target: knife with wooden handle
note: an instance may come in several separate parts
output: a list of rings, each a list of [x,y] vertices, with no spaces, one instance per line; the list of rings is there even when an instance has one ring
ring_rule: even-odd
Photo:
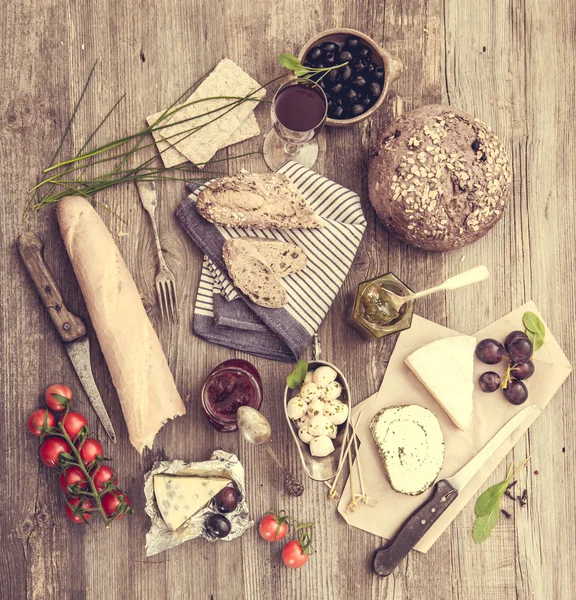
[[[34,233],[23,233],[18,240],[18,250],[23,262],[54,325],[65,347],[69,357],[96,413],[109,437],[116,443],[116,434],[93,377],[90,361],[89,343],[84,322],[80,318],[69,311],[64,302],[59,288],[43,257],[43,243]]]
[[[453,476],[437,482],[431,498],[411,515],[403,525],[395,538],[385,546],[376,550],[373,556],[372,563],[373,572],[382,577],[388,577],[395,569],[457,497],[459,492],[464,488],[493,454],[527,417],[530,412],[540,409],[533,405],[521,410],[505,424],[475,456]]]

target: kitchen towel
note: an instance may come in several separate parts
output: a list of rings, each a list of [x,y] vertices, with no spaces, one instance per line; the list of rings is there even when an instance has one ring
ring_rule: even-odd
[[[197,213],[195,206],[196,199],[203,186],[188,184],[189,196],[180,204],[175,213],[184,228],[205,255],[194,312],[194,332],[206,340],[267,358],[291,362],[303,354],[332,304],[351,266],[366,226],[359,195],[296,163],[290,161],[280,169],[296,186],[324,222],[323,229],[258,230],[223,227],[209,223]],[[288,303],[284,308],[272,309],[260,307],[245,296],[237,292],[227,275],[222,255],[224,241],[234,237],[250,237],[286,241],[300,246],[307,254],[308,262],[304,269],[283,279],[288,295]]]

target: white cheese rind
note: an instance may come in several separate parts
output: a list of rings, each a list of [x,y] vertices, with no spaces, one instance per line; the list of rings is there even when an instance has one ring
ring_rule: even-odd
[[[432,411],[417,405],[410,405],[386,408],[375,415],[370,424],[371,432],[380,452],[392,488],[398,492],[410,495],[420,495],[433,484],[441,470],[444,458],[444,440],[439,421]]]
[[[218,477],[195,477],[187,476],[155,475],[153,482],[156,501],[163,519],[170,529],[176,530],[208,503],[219,491],[231,483],[230,479]]]
[[[459,429],[464,430],[472,425],[474,379],[473,374],[476,339],[469,336],[459,336],[437,340],[417,350],[405,359],[406,364],[445,411]]]

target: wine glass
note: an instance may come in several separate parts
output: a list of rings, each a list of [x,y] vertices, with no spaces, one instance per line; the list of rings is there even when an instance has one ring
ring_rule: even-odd
[[[307,79],[298,78],[291,80],[280,86],[273,99],[271,112],[273,127],[264,138],[263,154],[266,163],[271,170],[275,171],[289,161],[294,161],[308,168],[312,167],[316,161],[318,154],[318,144],[315,138],[320,132],[326,119],[327,109],[327,98],[321,87],[316,83]]]

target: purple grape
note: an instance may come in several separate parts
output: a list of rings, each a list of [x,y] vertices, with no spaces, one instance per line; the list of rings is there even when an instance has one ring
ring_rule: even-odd
[[[235,487],[227,486],[220,491],[214,498],[214,504],[217,510],[222,513],[226,513],[233,512],[237,507],[239,499],[239,491]]]
[[[525,363],[531,359],[533,352],[533,346],[531,341],[527,338],[518,338],[508,345],[508,355],[512,364],[516,364]]]
[[[496,364],[500,362],[504,356],[505,350],[501,343],[493,339],[488,338],[480,341],[476,347],[475,353],[477,358],[481,361],[487,364]]]
[[[482,391],[487,393],[491,393],[496,391],[500,387],[501,379],[499,375],[495,372],[485,372],[480,376],[479,381],[479,385]]]
[[[525,333],[525,332],[519,330],[515,330],[508,334],[505,340],[504,345],[506,349],[507,350],[512,343],[518,339],[528,339],[526,334]]]
[[[504,396],[508,402],[514,405],[518,405],[522,404],[527,400],[528,396],[528,391],[525,384],[521,381],[515,379],[511,379],[508,383],[506,388],[503,389]]]
[[[525,361],[527,362],[517,364],[512,367],[510,372],[513,377],[519,380],[524,380],[530,378],[533,374],[535,369],[534,364],[531,360]]]

